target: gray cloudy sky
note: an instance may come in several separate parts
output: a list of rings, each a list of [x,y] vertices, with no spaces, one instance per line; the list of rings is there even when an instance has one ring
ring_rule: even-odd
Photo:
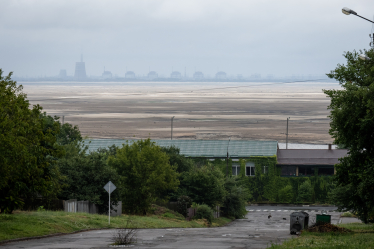
[[[131,70],[138,74],[146,74],[150,68],[160,74],[169,75],[172,69],[182,71],[187,67],[187,73],[191,75],[195,69],[200,70],[207,75],[214,75],[218,69],[231,74],[250,75],[254,73],[271,74],[278,76],[297,74],[323,74],[334,68],[338,63],[344,63],[342,52],[357,49],[369,48],[369,35],[372,27],[370,23],[355,16],[342,15],[341,7],[349,7],[364,16],[372,20],[374,12],[374,0],[229,0],[162,0],[102,1],[88,0],[84,1],[32,0],[0,0],[0,67],[7,71],[14,71],[16,76],[57,75],[60,69],[66,69],[69,75],[73,74],[75,63],[83,52],[88,75],[101,75],[104,66],[114,74],[123,76],[126,70]]]

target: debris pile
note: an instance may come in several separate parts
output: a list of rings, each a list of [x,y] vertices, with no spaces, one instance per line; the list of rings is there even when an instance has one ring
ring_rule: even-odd
[[[321,232],[325,233],[332,232],[346,233],[350,233],[353,232],[352,230],[341,227],[336,226],[329,223],[316,223],[309,227],[306,231],[311,232]]]

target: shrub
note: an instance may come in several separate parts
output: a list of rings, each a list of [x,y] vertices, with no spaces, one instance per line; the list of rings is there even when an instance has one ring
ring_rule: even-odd
[[[245,206],[245,200],[243,200],[237,192],[233,192],[226,195],[224,199],[223,204],[225,208],[224,211],[224,215],[228,217],[233,217],[236,219],[243,218],[247,212]]]
[[[181,174],[181,184],[179,189],[183,194],[192,197],[193,201],[199,204],[206,204],[213,207],[222,202],[222,200],[225,194],[224,183],[224,176],[218,168],[210,165],[199,167],[201,168],[196,167],[189,171]]]
[[[128,245],[133,244],[137,242],[137,236],[136,238],[137,230],[136,228],[133,228],[132,219],[130,216],[127,219],[126,223],[124,228],[119,229],[115,230],[115,231],[112,236],[113,245]]]
[[[280,190],[279,191],[278,196],[279,202],[284,203],[288,203],[292,202],[293,196],[293,190],[291,185],[288,185],[286,186]]]
[[[181,214],[185,217],[187,217],[187,209],[191,207],[192,203],[192,199],[190,197],[183,195],[179,197],[177,203],[177,212]]]
[[[206,219],[211,225],[213,218],[213,212],[211,208],[207,205],[203,204],[205,205],[199,205],[197,209],[196,213],[194,217],[194,219]]]
[[[310,180],[306,180],[303,184],[302,183],[299,189],[299,193],[297,198],[297,202],[311,202],[313,191]]]

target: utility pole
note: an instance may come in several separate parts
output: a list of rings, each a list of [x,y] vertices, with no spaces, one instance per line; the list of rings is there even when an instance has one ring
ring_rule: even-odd
[[[288,149],[288,125],[290,117],[288,117],[287,120],[287,124],[286,137],[286,149]]]
[[[173,120],[175,116],[174,115],[171,119],[171,141],[173,138]]]
[[[228,152],[230,140],[231,140],[231,137],[229,137],[229,139],[227,149],[227,164],[226,173],[226,177],[228,177],[229,173],[228,163],[229,157],[229,152]]]

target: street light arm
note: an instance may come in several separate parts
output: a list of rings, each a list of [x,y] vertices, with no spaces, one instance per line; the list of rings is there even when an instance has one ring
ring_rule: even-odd
[[[357,14],[354,14],[357,16],[368,21],[372,23],[374,23],[374,21],[368,19],[361,16]]]
[[[342,13],[346,15],[348,15],[352,14],[357,16],[368,21],[372,23],[374,23],[374,21],[368,19],[357,14],[357,12],[353,11],[353,10],[346,7],[345,7],[343,8],[342,9]]]

